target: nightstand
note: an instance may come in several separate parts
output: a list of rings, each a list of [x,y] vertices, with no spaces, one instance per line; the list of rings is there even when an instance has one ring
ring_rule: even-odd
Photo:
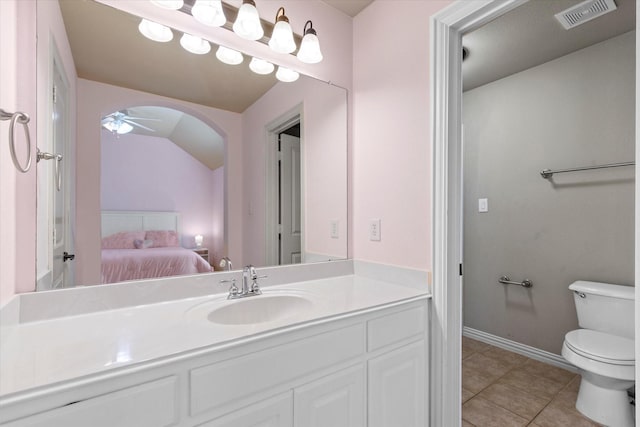
[[[192,250],[199,255],[204,259],[210,264],[209,257],[209,250],[210,249],[201,247],[202,248],[193,248]]]

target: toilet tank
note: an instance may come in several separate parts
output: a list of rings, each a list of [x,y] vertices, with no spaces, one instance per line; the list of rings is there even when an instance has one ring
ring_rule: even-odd
[[[579,324],[581,328],[589,329],[634,339],[634,308],[635,288],[630,286],[623,286],[604,283],[584,281],[576,281],[568,287],[574,294],[574,299]]]

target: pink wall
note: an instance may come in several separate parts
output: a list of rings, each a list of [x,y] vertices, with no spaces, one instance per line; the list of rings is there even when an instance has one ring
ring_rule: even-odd
[[[182,247],[195,247],[194,235],[203,234],[205,246],[219,247],[224,244],[223,234],[218,234],[217,238],[223,241],[214,244],[214,227],[219,229],[224,227],[224,216],[215,215],[215,219],[220,223],[214,224],[214,189],[224,185],[222,173],[216,173],[167,138],[129,134],[116,136],[104,129],[101,133],[101,210],[162,211],[179,212],[181,217]],[[216,206],[217,210],[224,212],[224,206]]]
[[[76,275],[78,284],[97,284],[100,280],[100,173],[100,121],[102,116],[119,109],[137,105],[151,105],[168,107],[180,110],[203,121],[212,127],[225,138],[226,150],[225,170],[229,189],[226,202],[230,212],[240,212],[242,196],[242,138],[241,119],[239,114],[132,90],[104,84],[78,78],[78,105],[77,190],[77,225],[76,250],[78,254]],[[229,215],[227,219],[228,247],[226,251],[232,259],[239,259],[242,251],[242,225],[239,215]]]
[[[431,189],[429,61],[429,17],[451,3],[450,1],[422,1],[398,0],[394,1],[376,1],[354,18],[353,91],[353,242],[353,258],[425,270],[431,268],[431,226],[430,205]],[[368,221],[381,218],[381,242],[369,241]],[[402,23],[393,27],[390,23]]]
[[[243,113],[243,132],[245,148],[244,167],[245,174],[244,247],[244,262],[260,266],[265,265],[265,216],[266,204],[265,179],[267,138],[266,129],[268,125],[296,107],[302,106],[302,185],[304,220],[304,252],[334,258],[347,258],[347,235],[346,231],[347,215],[347,190],[345,184],[347,180],[347,120],[346,92],[341,88],[333,87],[312,78],[302,78],[293,83],[279,83]],[[330,220],[339,220],[342,232],[336,240],[330,236]]]
[[[19,173],[12,164],[7,143],[7,137],[9,130],[9,121],[1,121],[0,126],[0,191],[0,306],[4,305],[16,293],[33,290],[35,286],[35,243],[36,239],[35,226],[36,220],[35,187],[36,177],[35,166],[26,174]],[[32,141],[31,157],[35,152],[35,143],[37,139],[36,86],[36,2],[30,1],[2,0],[0,4],[0,38],[2,42],[2,52],[0,62],[0,107],[11,113],[18,111],[24,112],[32,116],[29,125]],[[22,131],[19,127],[16,131],[17,153],[23,164],[28,154],[25,148],[25,141]]]

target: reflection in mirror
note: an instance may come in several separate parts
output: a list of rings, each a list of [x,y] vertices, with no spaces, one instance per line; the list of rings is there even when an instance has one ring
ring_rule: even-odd
[[[38,202],[38,289],[97,284],[128,279],[103,279],[102,238],[120,232],[153,231],[176,232],[178,246],[218,269],[221,259],[228,256],[237,267],[249,263],[260,266],[347,258],[347,205],[346,90],[302,75],[295,83],[279,83],[273,75],[258,75],[249,70],[250,57],[245,56],[242,64],[234,66],[220,63],[215,56],[215,44],[209,54],[195,55],[181,48],[178,35],[169,43],[157,43],[142,37],[138,30],[140,18],[95,1],[62,0],[38,3],[38,35],[49,43],[38,43],[38,72],[40,117],[51,117],[52,105],[49,101],[52,64],[58,64],[66,81],[68,100],[66,126],[70,129],[67,141],[68,214],[65,220],[69,228],[61,250],[76,254],[75,260],[62,263],[67,279],[54,285],[49,277],[54,257],[50,236],[56,229],[50,209]],[[39,167],[39,199],[46,200],[51,190],[52,168]],[[196,128],[209,129],[212,153],[195,153]],[[146,235],[132,239],[142,246],[152,245]],[[178,159],[191,157],[191,166],[178,166]],[[129,217],[110,218],[105,226],[105,216],[126,213]],[[196,244],[196,236],[202,236],[202,244]]]

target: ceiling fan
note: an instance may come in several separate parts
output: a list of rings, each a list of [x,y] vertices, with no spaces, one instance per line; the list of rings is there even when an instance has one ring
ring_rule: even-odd
[[[122,110],[114,112],[103,117],[100,124],[106,129],[116,134],[125,134],[131,132],[135,127],[143,129],[151,132],[155,132],[155,130],[136,122],[139,120],[160,121],[159,119],[140,117],[130,116],[127,110]]]

